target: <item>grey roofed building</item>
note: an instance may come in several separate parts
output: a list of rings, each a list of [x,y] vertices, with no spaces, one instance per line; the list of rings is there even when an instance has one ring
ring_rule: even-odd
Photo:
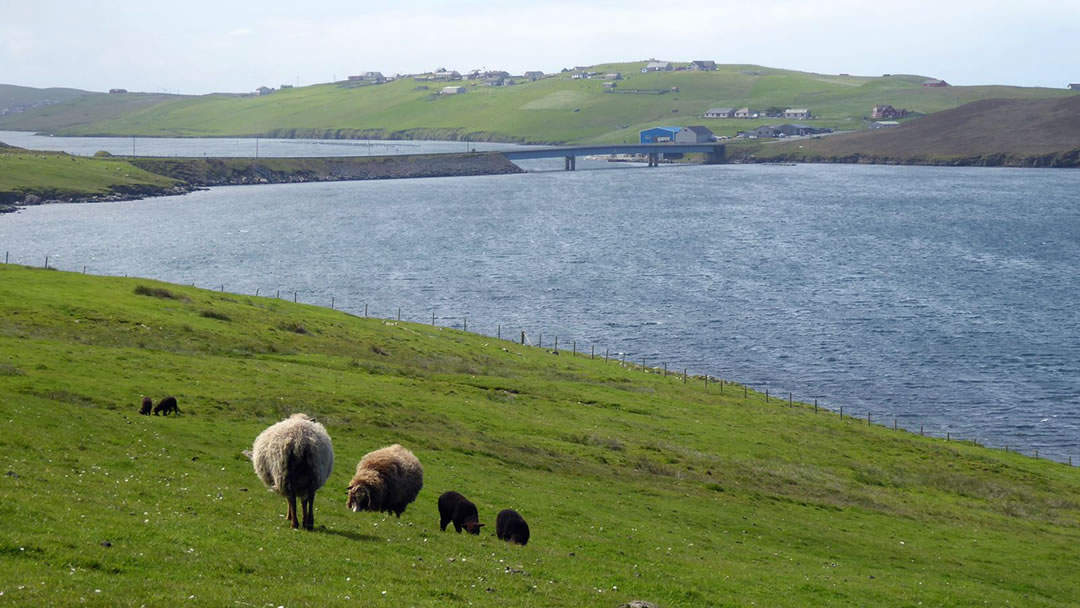
[[[704,118],[733,118],[735,115],[735,108],[729,107],[721,107],[717,108],[709,108],[704,114]]]
[[[1080,90],[1080,83],[1070,83],[1067,87],[1068,89],[1073,90]]]
[[[716,62],[712,61],[695,60],[690,62],[690,70],[697,71],[715,71],[717,68]]]
[[[643,72],[662,71],[672,71],[674,68],[670,62],[666,62],[652,61],[647,64],[642,70]]]
[[[713,134],[711,130],[703,126],[686,126],[679,130],[675,135],[674,141],[678,143],[704,143],[712,141]]]

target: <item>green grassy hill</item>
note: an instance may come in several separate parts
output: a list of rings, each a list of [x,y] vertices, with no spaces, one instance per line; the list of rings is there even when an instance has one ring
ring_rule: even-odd
[[[771,143],[752,150],[759,159],[802,161],[861,162],[887,162],[907,164],[970,164],[1064,167],[1080,167],[1080,95],[1073,94],[1069,97],[1039,100],[998,99],[978,101],[905,123],[899,127],[806,140]]]
[[[715,72],[664,72],[640,74],[643,62],[596,66],[590,69],[601,73],[620,72],[627,78],[618,82],[619,90],[664,90],[664,94],[605,94],[602,79],[573,80],[568,73],[508,87],[488,87],[477,81],[464,81],[468,94],[452,96],[435,95],[447,83],[419,82],[409,77],[377,86],[346,82],[282,90],[262,97],[215,95],[197,97],[120,95],[92,97],[0,120],[0,129],[37,130],[70,135],[217,136],[347,137],[469,139],[540,143],[636,141],[638,130],[657,125],[706,124],[719,134],[729,135],[770,121],[710,120],[699,118],[709,107],[808,107],[818,118],[815,125],[858,130],[874,105],[885,103],[926,114],[991,97],[1044,98],[1069,94],[1062,90],[997,86],[930,88],[920,86],[925,77],[905,75],[882,77],[834,76],[745,65],[723,65]]]
[[[178,180],[148,172],[122,159],[71,156],[63,153],[33,151],[0,145],[0,204],[22,201],[31,194],[43,200],[62,200],[83,199],[118,194],[159,193],[169,190],[179,184]]]
[[[734,385],[674,376],[438,327],[350,316],[330,309],[135,279],[107,278],[0,264],[0,415],[6,424],[0,443],[0,597],[5,605],[157,605],[616,606],[636,598],[665,606],[1075,606],[1076,564],[1080,556],[1080,473],[1067,465],[906,433],[772,399]],[[286,529],[284,499],[264,491],[242,453],[263,428],[298,410],[318,416],[334,439],[336,470],[316,499],[315,532]],[[395,441],[412,449],[425,465],[425,488],[401,519],[346,511],[344,489],[362,454]],[[438,531],[436,497],[453,488],[475,501],[487,526],[480,537]],[[528,547],[509,546],[490,535],[496,511],[510,506],[525,515],[533,531]],[[135,413],[142,395],[178,396],[182,417],[140,417]]]
[[[37,106],[59,103],[97,94],[82,90],[69,88],[47,88],[43,89],[5,84],[0,84],[0,115],[6,110],[10,112],[21,112]]]

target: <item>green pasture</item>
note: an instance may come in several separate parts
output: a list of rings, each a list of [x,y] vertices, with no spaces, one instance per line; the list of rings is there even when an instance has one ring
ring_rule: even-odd
[[[676,375],[435,326],[359,317],[309,305],[162,283],[0,265],[0,477],[0,603],[7,605],[158,606],[618,606],[635,598],[672,606],[1075,606],[1080,538],[1080,473],[1064,464],[892,430],[748,391],[739,385]],[[335,472],[317,497],[314,532],[287,529],[284,499],[264,490],[243,453],[262,429],[296,411],[309,412],[327,426],[335,447]],[[346,511],[344,489],[364,453],[397,441],[413,450],[425,466],[425,488],[402,517]],[[438,531],[437,495],[454,488],[475,501],[487,526],[479,537]],[[513,507],[529,521],[533,539],[523,548],[494,538],[494,514]],[[137,416],[140,398],[176,395],[181,417]]]
[[[135,186],[148,186],[166,188],[176,184],[175,180],[140,169],[123,160],[117,159],[71,156],[66,154],[13,149],[0,149],[0,194],[20,195],[25,192],[40,193],[46,197],[55,198],[104,194]]]

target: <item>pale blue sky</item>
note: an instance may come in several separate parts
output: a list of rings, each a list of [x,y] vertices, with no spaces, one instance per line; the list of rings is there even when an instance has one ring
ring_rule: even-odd
[[[95,90],[122,87],[134,91],[164,91],[191,94],[250,91],[259,86],[306,85],[369,71],[412,73],[443,67],[463,71],[475,68],[556,71],[564,67],[653,58],[674,61],[709,59],[722,63],[747,63],[817,72],[869,75],[912,73],[945,79],[954,84],[1007,84],[1061,88],[1080,79],[1080,0],[1006,1],[992,0],[905,0],[875,3],[868,0],[685,0],[667,3],[639,0],[603,1],[448,0],[299,2],[272,0],[249,2],[191,0],[165,3],[157,0],[0,0],[0,83],[39,87],[61,86]]]

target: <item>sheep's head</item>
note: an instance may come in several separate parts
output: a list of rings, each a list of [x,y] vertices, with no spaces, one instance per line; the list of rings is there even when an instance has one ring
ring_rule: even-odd
[[[480,528],[484,526],[484,524],[474,521],[470,521],[462,524],[466,531],[474,535],[478,535],[480,532]]]
[[[376,511],[381,510],[383,490],[381,480],[354,479],[347,490],[347,508],[355,512],[366,511]]]

